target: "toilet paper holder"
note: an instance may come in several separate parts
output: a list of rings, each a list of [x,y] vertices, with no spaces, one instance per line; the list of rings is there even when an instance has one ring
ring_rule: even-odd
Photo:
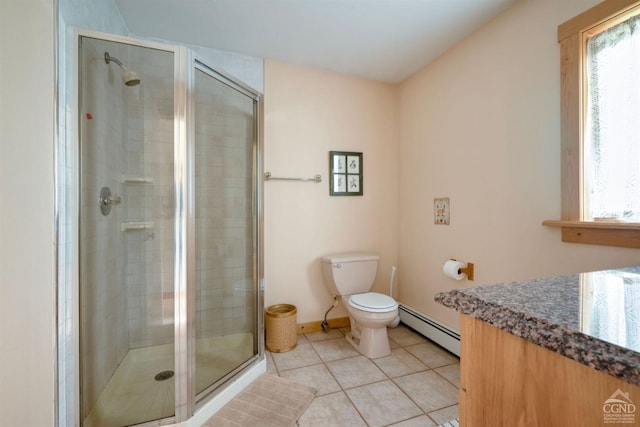
[[[474,264],[472,263],[467,263],[467,267],[459,269],[461,273],[466,274],[468,280],[473,281],[474,279]]]
[[[474,264],[470,262],[466,262],[466,267],[460,268],[458,270],[458,274],[465,274],[467,279],[467,280],[472,281],[474,280]],[[452,259],[450,260],[454,261],[458,260]]]

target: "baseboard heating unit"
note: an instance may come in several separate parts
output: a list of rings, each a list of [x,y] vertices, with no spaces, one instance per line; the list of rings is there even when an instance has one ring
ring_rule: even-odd
[[[460,336],[459,332],[405,305],[399,304],[399,313],[401,322],[410,327],[452,353],[460,357]]]

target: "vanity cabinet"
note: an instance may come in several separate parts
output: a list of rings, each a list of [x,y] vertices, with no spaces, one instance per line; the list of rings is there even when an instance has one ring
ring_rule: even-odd
[[[465,427],[579,427],[640,426],[640,267],[628,268],[454,290],[436,295],[436,301],[461,312],[461,383],[459,401],[460,426]]]
[[[604,404],[618,389],[629,394],[636,407],[635,423],[626,425],[640,425],[640,388],[513,335],[466,315],[461,315],[461,357],[460,426],[465,427],[513,427],[528,426],[549,427],[553,426],[564,427],[574,426],[589,427],[615,426],[620,424],[604,424]]]

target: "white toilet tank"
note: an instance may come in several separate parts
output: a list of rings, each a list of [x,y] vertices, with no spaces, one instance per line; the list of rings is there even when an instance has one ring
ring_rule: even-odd
[[[325,256],[322,259],[325,284],[329,290],[333,295],[349,295],[368,292],[371,288],[375,279],[379,257],[377,255],[365,253],[344,253]]]

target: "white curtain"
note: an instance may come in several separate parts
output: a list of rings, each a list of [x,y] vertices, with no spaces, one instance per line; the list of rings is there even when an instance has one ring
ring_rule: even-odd
[[[585,220],[597,218],[613,218],[640,223],[640,16],[630,19],[603,32],[590,39],[587,46],[587,110],[584,142]]]

